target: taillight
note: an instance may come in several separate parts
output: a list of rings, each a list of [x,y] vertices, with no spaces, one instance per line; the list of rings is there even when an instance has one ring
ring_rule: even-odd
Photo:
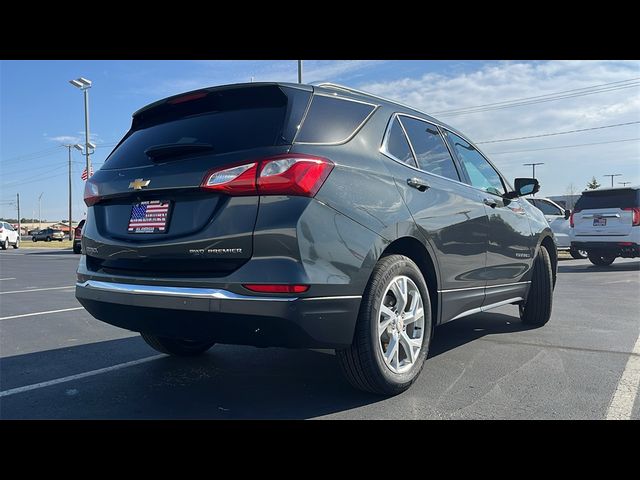
[[[89,179],[86,182],[84,192],[84,201],[87,206],[91,206],[99,202],[101,198],[99,194],[98,187],[94,182]]]
[[[297,154],[284,154],[248,163],[211,171],[207,173],[202,184],[202,188],[217,191],[231,195],[285,195],[314,197],[330,173],[334,165],[330,160],[320,157]]]
[[[305,292],[309,289],[309,285],[297,285],[275,284],[243,284],[244,287],[251,291],[263,293],[301,293]]]
[[[570,224],[570,228],[574,228],[574,214],[580,211],[581,210],[573,210],[571,213],[569,220]]]
[[[256,182],[257,162],[240,165],[211,171],[207,173],[201,187],[205,189],[217,191],[231,195],[257,195]]]
[[[632,212],[632,226],[640,226],[640,207],[630,207],[628,208],[624,208],[623,210]]]

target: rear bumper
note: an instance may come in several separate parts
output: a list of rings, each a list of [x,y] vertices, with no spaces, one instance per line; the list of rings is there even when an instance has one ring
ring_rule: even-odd
[[[634,242],[624,241],[610,242],[612,241],[572,241],[571,246],[579,250],[584,250],[588,252],[605,252],[619,256],[630,258],[632,258],[640,256],[640,245]]]
[[[248,296],[217,288],[197,288],[131,284],[88,280],[76,284],[76,298],[95,318],[116,326],[134,331],[142,331],[164,336],[189,339],[207,339],[222,343],[303,348],[343,348],[351,344],[362,296],[304,297]]]

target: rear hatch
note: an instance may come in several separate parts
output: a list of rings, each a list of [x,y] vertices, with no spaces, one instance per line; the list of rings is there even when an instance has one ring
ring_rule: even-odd
[[[90,181],[96,195],[83,231],[88,267],[93,270],[115,273],[176,275],[227,274],[246,262],[252,256],[252,237],[258,209],[259,197],[255,195],[233,197],[200,188],[207,172],[255,159],[286,153],[290,147],[310,98],[311,90],[272,84],[246,84],[208,89],[172,97],[153,104],[135,113],[131,128]]]
[[[574,227],[576,236],[622,236],[629,235],[633,227],[634,208],[640,207],[640,190],[632,189],[608,189],[583,192],[576,204],[573,216]]]

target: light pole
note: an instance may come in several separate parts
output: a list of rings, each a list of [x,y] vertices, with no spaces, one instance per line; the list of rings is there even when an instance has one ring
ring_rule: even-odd
[[[69,238],[73,242],[74,232],[72,224],[72,162],[71,149],[74,148],[82,152],[84,148],[79,144],[67,144],[62,145],[68,149],[68,204]]]
[[[84,101],[85,123],[85,150],[86,162],[87,180],[90,175],[90,146],[92,145],[89,141],[89,106],[88,91],[92,84],[93,83],[89,80],[80,76],[78,79],[70,80],[69,83],[83,91]]]
[[[535,167],[538,165],[544,165],[544,162],[540,162],[536,163],[526,163],[522,165],[525,166],[532,166],[532,178],[536,178],[535,175]]]
[[[303,69],[303,63],[302,59],[297,61],[298,65],[298,83],[300,84],[302,83]]]
[[[614,182],[613,178],[617,176],[622,176],[622,174],[609,174],[605,175],[602,175],[606,177],[611,177],[611,186],[613,189],[614,183]]]
[[[41,199],[43,195],[44,191],[43,193],[42,191],[38,198],[39,216],[39,230],[41,230]]]
[[[544,165],[544,162],[539,162],[537,163],[527,163],[522,165],[525,166],[532,166],[532,176],[535,180],[535,169],[536,165]],[[535,193],[532,195],[535,196]]]
[[[618,184],[622,184],[624,188],[627,185],[633,183],[631,182],[618,182]]]

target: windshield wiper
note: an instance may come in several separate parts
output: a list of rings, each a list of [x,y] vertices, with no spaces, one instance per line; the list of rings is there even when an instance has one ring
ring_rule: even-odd
[[[174,157],[184,156],[185,155],[213,150],[213,145],[206,143],[176,143],[172,144],[160,144],[149,147],[143,152],[154,161]]]

